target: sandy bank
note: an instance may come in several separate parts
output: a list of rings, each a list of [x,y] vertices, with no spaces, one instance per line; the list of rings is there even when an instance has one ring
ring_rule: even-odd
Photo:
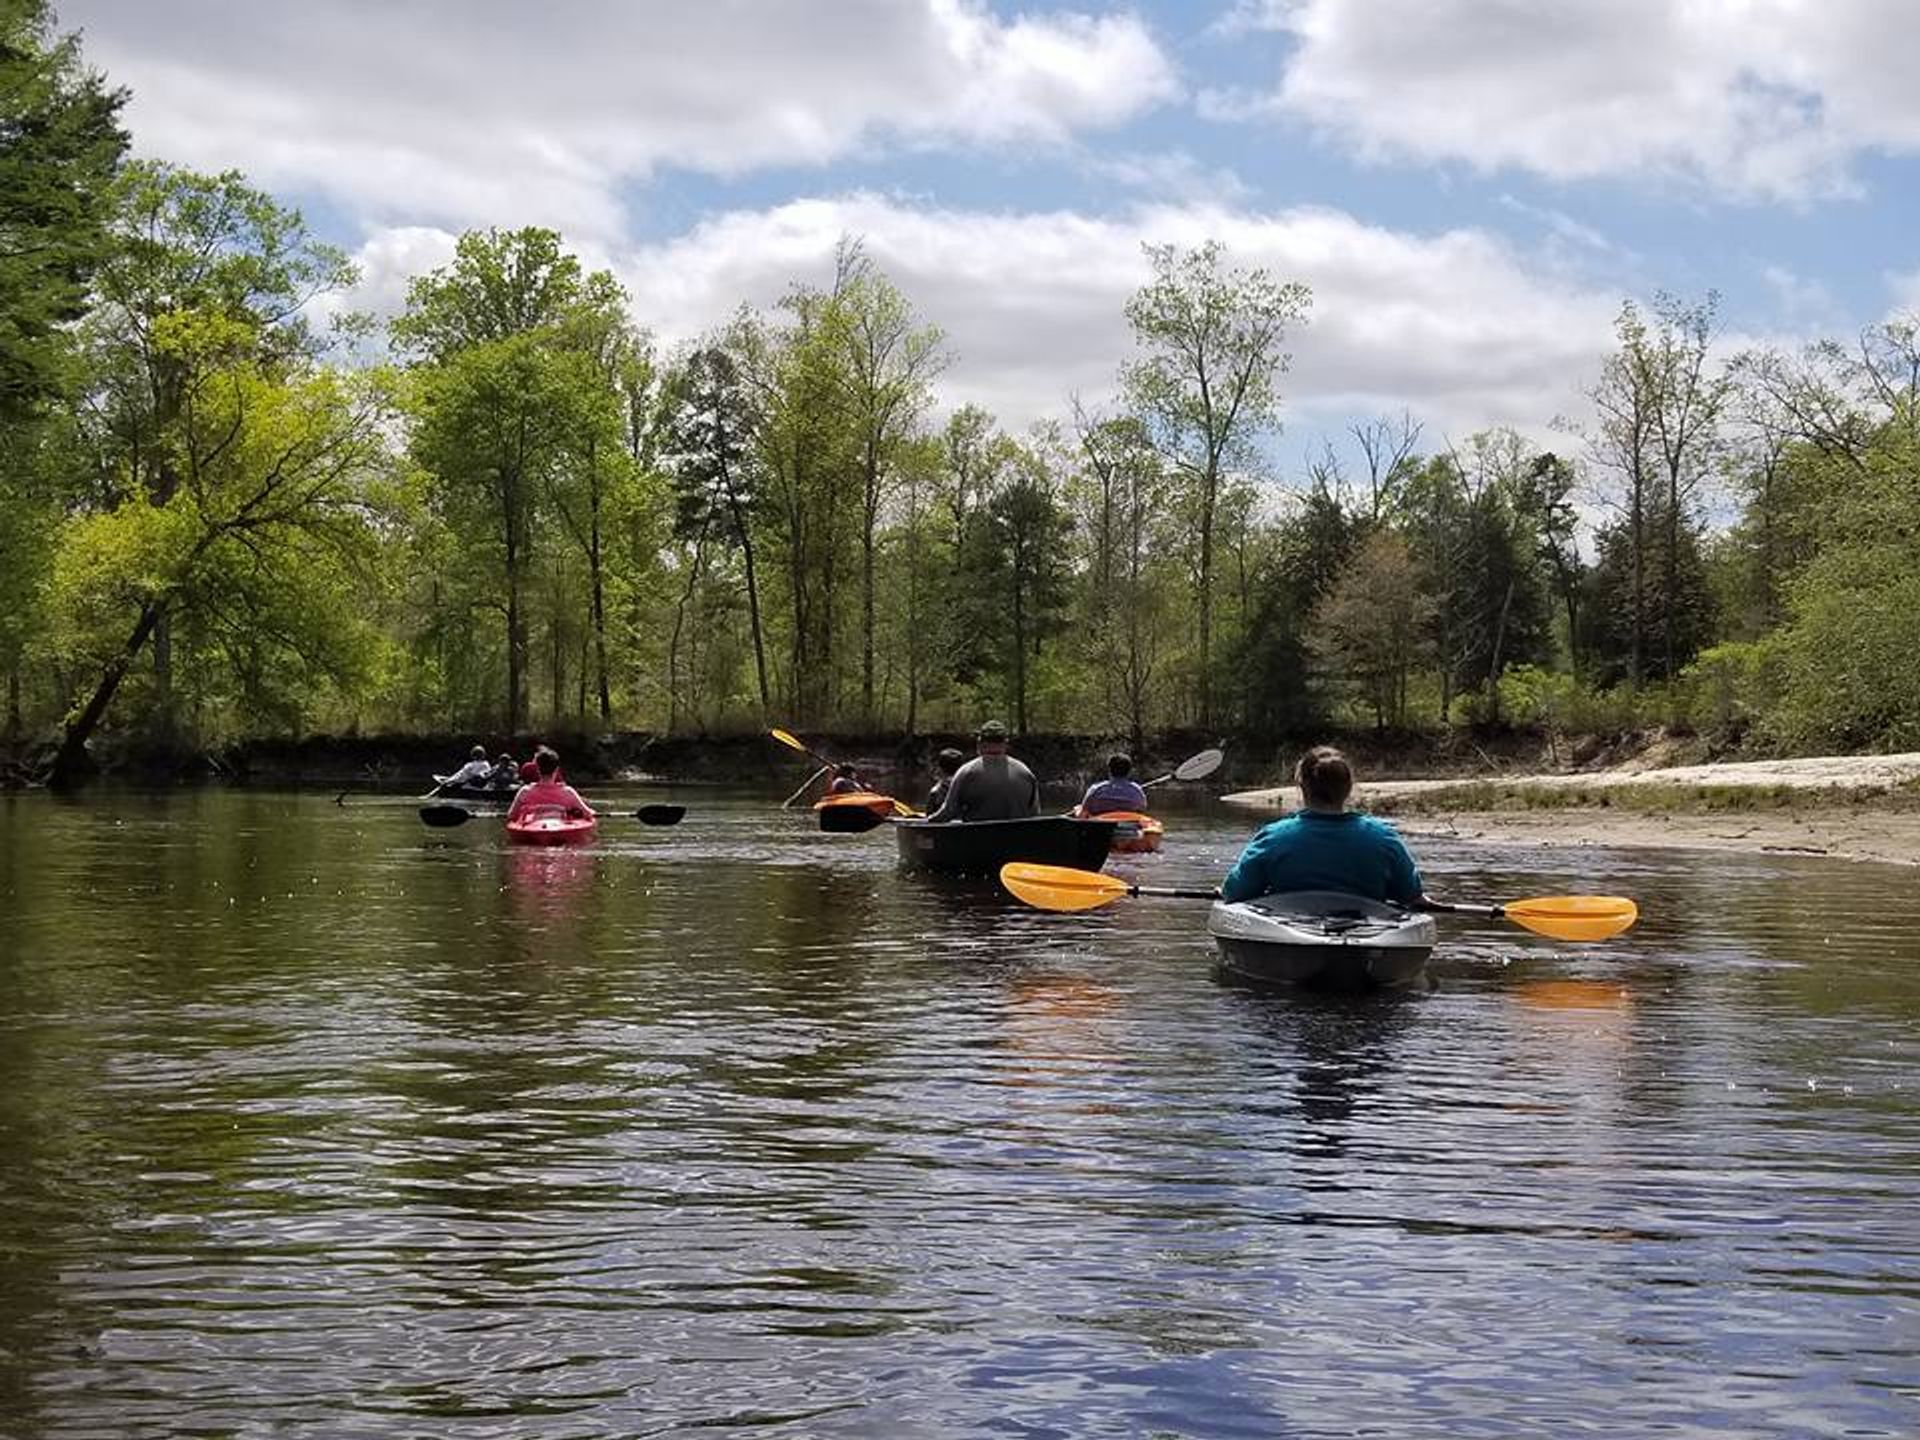
[[[1355,794],[1358,805],[1389,816],[1408,834],[1552,847],[1655,847],[1803,853],[1920,866],[1920,752],[1556,774],[1490,775],[1474,780],[1403,780],[1362,783]],[[1226,795],[1225,802],[1255,810],[1289,810],[1300,802],[1292,786]]]

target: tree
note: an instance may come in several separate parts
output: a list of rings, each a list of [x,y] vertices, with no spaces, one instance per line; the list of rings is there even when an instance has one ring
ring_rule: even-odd
[[[1167,488],[1163,468],[1143,425],[1134,416],[1095,421],[1076,408],[1076,421],[1083,460],[1078,488],[1089,561],[1084,579],[1086,626],[1107,712],[1126,728],[1135,750],[1143,746],[1163,654],[1163,632],[1171,610],[1171,586],[1159,555]]]
[[[1058,631],[1067,600],[1065,548],[1071,521],[1056,501],[1045,466],[1033,451],[1022,447],[1016,451],[1012,479],[990,497],[976,520],[967,548],[967,579],[973,602],[969,608],[979,617],[978,633],[992,637],[983,668],[1001,678],[1019,731],[1027,728],[1031,674],[1047,639]]]
[[[262,664],[264,646],[344,685],[358,623],[353,559],[360,551],[375,483],[385,470],[384,398],[376,375],[353,376],[303,365],[290,376],[240,361],[211,359],[240,351],[247,322],[189,312],[153,328],[158,354],[187,377],[168,439],[180,482],[163,501],[144,491],[130,491],[111,507],[72,521],[56,562],[55,590],[68,621],[64,647],[73,663],[97,665],[99,678],[65,725],[51,778],[71,781],[87,768],[87,742],[105,718],[133,663],[166,619],[228,625],[252,665]],[[259,694],[260,675],[243,677],[243,688]]]
[[[509,732],[518,733],[527,714],[528,633],[525,590],[539,523],[559,473],[596,422],[594,414],[614,379],[582,337],[605,333],[624,304],[624,293],[604,271],[588,277],[550,229],[470,231],[458,240],[454,263],[412,281],[405,312],[390,325],[395,345],[413,359],[413,444],[416,458],[438,483],[442,514],[475,542],[474,553],[496,557],[504,593],[507,669],[504,721]]]
[[[680,367],[669,386],[664,409],[660,461],[674,479],[677,497],[677,532],[685,539],[723,530],[742,558],[759,702],[763,717],[772,710],[754,543],[755,512],[761,496],[754,437],[758,419],[733,357],[725,348],[710,343],[695,350]]]
[[[1376,729],[1405,726],[1408,715],[1408,678],[1414,668],[1431,654],[1423,637],[1429,628],[1427,611],[1432,607],[1417,563],[1406,541],[1388,531],[1371,533],[1314,611],[1311,648],[1331,673],[1349,685],[1372,712]]]
[[[1630,601],[1626,680],[1636,688],[1645,672],[1652,633],[1644,628],[1650,614],[1660,615],[1661,670],[1672,675],[1690,656],[1681,641],[1679,620],[1686,607],[1670,596],[1655,602],[1648,596],[1648,557],[1658,547],[1661,584],[1671,592],[1684,583],[1681,569],[1696,495],[1718,464],[1721,422],[1731,389],[1726,376],[1709,373],[1708,359],[1717,320],[1717,296],[1710,293],[1702,304],[1690,306],[1663,294],[1655,298],[1651,326],[1631,301],[1624,304],[1615,326],[1619,349],[1606,362],[1599,385],[1590,393],[1599,414],[1599,429],[1589,442],[1595,460],[1616,478],[1615,504],[1624,521],[1617,535],[1626,543]]]
[[[911,304],[865,255],[857,241],[842,241],[837,259],[836,321],[845,360],[847,416],[856,434],[859,461],[862,568],[862,637],[861,710],[865,724],[875,721],[875,573],[880,515],[897,458],[929,396],[930,381],[945,365],[939,330],[917,324]]]
[[[1169,467],[1191,497],[1196,551],[1199,721],[1205,727],[1214,723],[1213,598],[1217,508],[1223,482],[1233,469],[1254,464],[1256,439],[1277,422],[1277,378],[1289,361],[1282,348],[1288,327],[1305,321],[1311,293],[1300,283],[1277,283],[1263,270],[1227,270],[1223,246],[1211,242],[1185,253],[1170,245],[1146,247],[1153,277],[1129,301],[1125,312],[1143,356],[1123,370],[1127,392]]]
[[[78,379],[73,364],[72,326],[88,308],[90,278],[109,245],[108,222],[113,212],[112,184],[128,142],[117,116],[127,97],[82,66],[77,37],[54,35],[50,8],[41,0],[10,0],[0,11],[0,427],[11,427],[39,414],[47,402],[71,395]]]

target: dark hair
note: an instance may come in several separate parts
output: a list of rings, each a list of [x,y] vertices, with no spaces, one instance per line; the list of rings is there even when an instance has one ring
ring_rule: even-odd
[[[555,750],[542,744],[535,752],[534,760],[539,773],[543,778],[551,777],[560,767],[560,758]]]
[[[1109,776],[1113,778],[1123,778],[1130,774],[1132,767],[1131,757],[1122,752],[1117,752],[1109,756],[1107,764]]]
[[[496,765],[512,766],[516,763],[511,754],[503,752],[497,757]]]
[[[943,775],[952,776],[965,762],[966,757],[959,749],[948,747],[940,750],[936,757],[936,766]]]
[[[1296,777],[1307,803],[1311,806],[1331,807],[1344,806],[1353,788],[1352,770],[1347,759],[1337,748],[1322,745],[1312,748],[1301,757],[1296,770]]]
[[[836,775],[844,777],[851,777],[857,774],[856,766],[850,762],[841,762],[835,768]]]

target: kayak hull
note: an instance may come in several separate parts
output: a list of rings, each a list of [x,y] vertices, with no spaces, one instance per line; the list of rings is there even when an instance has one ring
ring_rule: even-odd
[[[992,877],[1007,863],[1019,861],[1098,871],[1104,864],[1118,827],[1110,819],[1088,820],[1058,815],[1009,820],[932,823],[922,820],[895,820],[894,825],[901,864],[905,869],[945,875]]]
[[[1207,926],[1218,947],[1221,971],[1255,983],[1349,990],[1392,989],[1413,985],[1423,976],[1438,934],[1432,916],[1353,896],[1322,892],[1296,892],[1241,902],[1217,902],[1212,908]]]
[[[1164,836],[1164,824],[1157,817],[1141,812],[1115,811],[1103,813],[1097,817],[1086,817],[1075,811],[1077,818],[1097,818],[1115,822],[1117,827],[1111,850],[1120,853],[1152,853],[1160,850]]]
[[[468,785],[448,786],[444,777],[435,776],[436,792],[432,798],[436,799],[453,800],[477,804],[509,805],[516,791],[516,787],[479,787]]]
[[[895,813],[896,803],[892,797],[869,792],[851,792],[826,797],[814,806],[820,830],[829,833],[864,833]]]
[[[511,843],[534,846],[560,846],[582,843],[592,838],[597,830],[597,818],[553,814],[538,814],[507,822],[505,827],[507,838]]]

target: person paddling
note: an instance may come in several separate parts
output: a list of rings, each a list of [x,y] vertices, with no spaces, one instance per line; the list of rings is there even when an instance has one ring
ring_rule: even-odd
[[[954,775],[941,805],[926,818],[931,822],[1018,819],[1039,814],[1039,785],[1029,768],[1008,754],[1008,729],[1002,722],[991,719],[980,726],[976,734],[978,754],[961,766]]]
[[[1395,829],[1384,821],[1345,808],[1353,787],[1352,768],[1344,755],[1332,746],[1318,746],[1299,760],[1295,775],[1305,801],[1304,809],[1262,828],[1247,845],[1220,888],[1222,898],[1232,903],[1285,892],[1329,891],[1424,909],[1430,904],[1412,854]]]
[[[506,792],[512,791],[519,784],[518,765],[510,754],[502,753],[497,758],[490,773],[489,782],[490,788]]]
[[[1128,754],[1116,752],[1110,756],[1107,764],[1108,778],[1089,786],[1078,808],[1083,817],[1092,817],[1115,812],[1145,813],[1149,804],[1145,789],[1131,778],[1132,762]]]
[[[559,757],[555,751],[543,745],[536,751],[533,762],[539,778],[516,793],[506,818],[510,822],[534,811],[545,808],[560,808],[566,815],[593,818],[596,814],[580,795],[561,778]]]
[[[437,789],[485,788],[494,772],[483,745],[474,745],[470,752],[470,759],[454,773],[438,782]]]
[[[835,776],[828,788],[828,794],[846,794],[863,792],[866,788],[859,778],[856,766],[850,763],[841,763],[836,768]]]

